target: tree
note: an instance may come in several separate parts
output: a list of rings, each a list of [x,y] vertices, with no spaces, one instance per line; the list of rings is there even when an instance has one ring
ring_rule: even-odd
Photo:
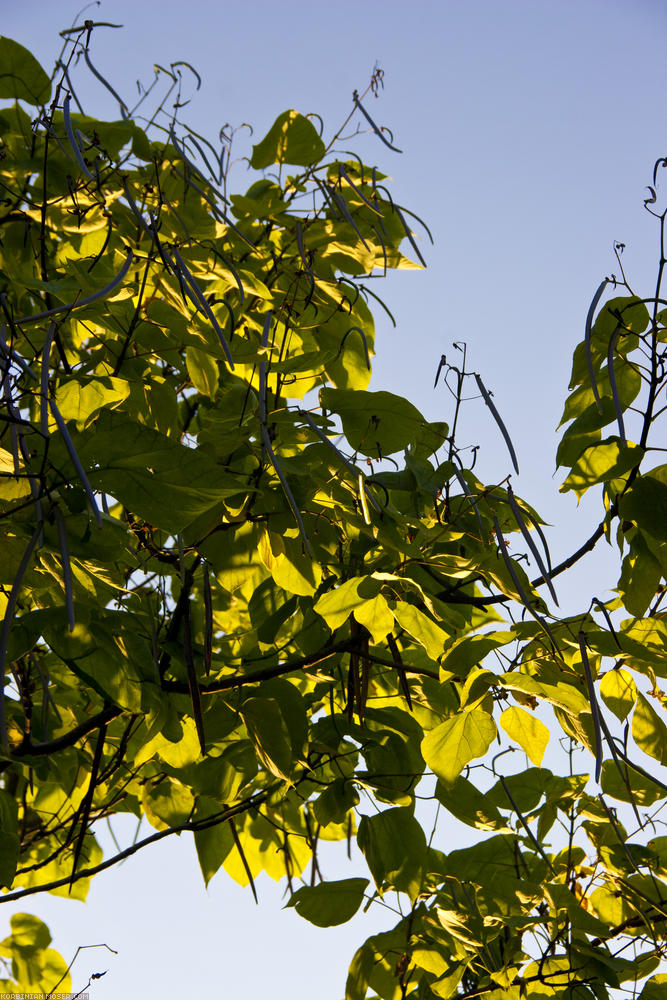
[[[376,279],[389,269],[416,266],[400,252],[405,240],[423,265],[409,211],[393,200],[382,173],[341,150],[342,131],[353,118],[393,148],[393,139],[367,113],[367,94],[382,85],[380,70],[330,142],[312,117],[286,110],[253,150],[250,166],[262,174],[242,196],[227,193],[233,133],[214,145],[178,120],[189,65],[161,68],[136,109],[126,106],[90,60],[91,21],[70,31],[51,79],[24,47],[4,37],[0,44],[1,134],[0,292],[2,392],[0,512],[4,521],[0,829],[0,875],[6,902],[46,891],[82,898],[95,874],[164,837],[192,832],[205,883],[221,868],[251,889],[260,870],[286,882],[292,907],[319,927],[342,923],[374,897],[396,907],[397,926],[364,942],[351,962],[346,998],[605,997],[621,986],[649,1000],[662,994],[667,839],[657,835],[665,788],[654,764],[667,762],[661,679],[666,674],[664,592],[667,465],[653,467],[655,426],[665,410],[665,311],[662,250],[653,295],[642,299],[622,276],[601,282],[575,354],[557,461],[567,473],[562,490],[601,492],[601,524],[568,558],[553,567],[539,515],[509,484],[483,485],[456,439],[462,400],[472,389],[484,398],[517,472],[517,455],[482,375],[471,370],[462,343],[435,374],[454,394],[452,424],[428,422],[412,403],[388,392],[369,392]],[[13,968],[3,990],[69,989],[69,975],[40,920],[22,914],[1,947]],[[559,580],[603,538],[618,549],[620,574],[612,600],[601,589],[576,616],[558,613]],[[323,881],[318,866],[318,843],[355,837],[371,877]],[[120,120],[105,123],[85,115],[72,81],[82,60],[118,101]],[[138,842],[102,859],[94,824],[124,812],[146,821]],[[459,851],[441,851],[424,799],[485,836]],[[163,82],[176,101],[170,114],[164,96],[145,110]],[[654,179],[648,203],[664,236]]]

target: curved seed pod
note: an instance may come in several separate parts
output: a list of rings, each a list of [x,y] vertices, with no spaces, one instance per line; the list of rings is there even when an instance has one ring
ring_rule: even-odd
[[[403,151],[393,145],[387,140],[382,131],[376,124],[364,108],[359,99],[356,90],[353,94],[353,99],[356,106],[361,112],[369,123],[375,133],[388,148],[399,153]]]
[[[373,212],[382,218],[384,214],[367,199],[363,193],[354,183],[342,164],[338,164],[339,171],[339,175],[343,177],[354,191],[369,208]]]
[[[499,413],[494,404],[479,375],[475,374],[477,385],[482,395],[487,406],[490,410],[502,434],[506,444],[515,470],[518,476],[519,472],[518,462],[515,451],[511,439]]]
[[[230,369],[234,371],[234,363],[230,350],[223,332],[219,325],[217,320],[196,281],[184,262],[176,247],[172,246],[172,252],[186,280],[192,289],[200,306],[212,324],[229,363]]]
[[[350,224],[361,241],[366,250],[370,250],[368,244],[362,235],[351,214],[344,198],[336,191],[332,188],[329,188],[330,197],[345,220]]]
[[[72,584],[71,566],[68,549],[66,530],[64,519],[59,507],[56,505],[54,512],[58,531],[64,581],[68,624],[70,633],[74,630],[75,623]]]
[[[558,651],[558,647],[551,631],[547,623],[534,609],[531,601],[525,591],[517,574],[512,561],[507,552],[506,544],[496,515],[492,511],[492,516],[494,525],[494,529],[498,543],[501,556],[523,604],[526,609],[542,628],[552,644],[554,651]]]
[[[547,562],[549,574],[551,576],[553,572],[553,568],[549,549],[546,538],[539,523],[528,510],[523,511],[524,516],[534,528],[542,544]]]
[[[40,398],[40,430],[45,439],[49,436],[48,425],[48,385],[50,352],[55,332],[55,324],[51,322],[44,344],[42,352],[41,363]]]
[[[595,605],[603,615],[617,647],[621,651],[623,651],[615,628],[608,612],[604,604],[594,596],[591,603],[591,607]]]
[[[42,525],[40,521],[27,546],[26,550],[16,571],[11,591],[7,600],[0,638],[0,738],[3,749],[8,753],[8,744],[5,715],[4,681],[5,673],[4,669],[10,628],[16,607],[23,579],[33,551],[39,540],[42,530]]]
[[[621,331],[621,324],[618,323],[610,340],[607,355],[608,370],[613,400],[616,413],[620,439],[623,446],[627,447],[624,423],[616,382],[614,368],[614,354],[617,341]]]
[[[333,450],[341,462],[348,470],[355,477],[362,474],[356,468],[342,453],[333,442],[317,425],[313,420],[308,412],[301,409],[297,409],[299,414],[309,425],[319,438]],[[365,487],[366,496],[376,511],[380,513],[381,509],[371,492]]]
[[[204,199],[210,206],[213,213],[220,220],[225,222],[250,249],[257,250],[256,246],[241,232],[229,217],[201,187],[190,177],[188,177],[174,165],[172,165],[174,172],[182,178],[187,184],[195,189]],[[223,200],[226,200],[220,193],[216,191]]]
[[[395,318],[384,301],[375,293],[367,287],[361,286],[361,290],[365,296],[370,295],[383,309],[391,321],[393,328],[396,328],[396,322]]]
[[[340,347],[336,355],[336,359],[340,356],[343,350],[346,339],[351,333],[355,332],[359,333],[363,343],[366,363],[369,371],[371,370],[371,366],[370,359],[366,337],[362,329],[358,326],[354,326],[349,328],[342,338]]]
[[[83,156],[76,140],[72,127],[69,108],[71,96],[68,92],[63,103],[63,112],[65,128],[67,137],[77,162],[80,168],[87,178],[93,181],[96,180],[88,168],[83,158]]]
[[[418,247],[411,231],[407,224],[400,208],[394,204],[393,209],[398,216],[405,231],[406,236],[410,243],[421,264],[426,268],[427,264]]]
[[[600,721],[601,715],[596,695],[586,647],[586,637],[583,631],[580,631],[578,637],[579,647],[586,680],[593,722],[595,739],[595,758],[596,762],[595,775],[595,780],[599,781],[602,765],[602,741]]]
[[[297,220],[296,225],[296,237],[297,247],[305,270],[312,276],[312,271],[305,252],[303,241],[301,220]]]
[[[127,106],[111,85],[96,69],[93,65],[90,59],[87,47],[84,50],[84,58],[88,67],[93,74],[112,95],[119,104],[121,115],[125,121],[129,119],[129,110]]]
[[[585,349],[588,368],[591,381],[591,385],[596,404],[599,412],[602,413],[602,408],[593,365],[591,350],[591,340],[593,321],[596,307],[605,289],[608,281],[606,277],[599,286],[594,296],[588,311],[585,327]]]
[[[288,482],[281,468],[273,450],[266,425],[266,362],[262,359],[259,364],[259,409],[260,431],[263,445],[278,477],[291,510],[296,521],[305,551],[312,560],[312,553],[301,515]],[[267,346],[269,329],[272,321],[272,313],[269,313],[265,321],[262,339],[262,346]]]
[[[417,220],[426,232],[432,245],[434,244],[434,239],[430,229],[424,220],[414,212],[397,203],[393,202],[393,206],[409,216]],[[384,187],[383,190],[387,191]]]
[[[132,251],[128,249],[126,259],[118,275],[101,290],[69,304],[52,308],[43,312],[16,320],[17,326],[42,320],[51,316],[64,312],[68,313],[107,296],[121,283],[127,274],[133,262],[133,256]]]
[[[94,514],[98,527],[102,525],[100,512],[91,487],[77,454],[63,418],[53,399],[49,399],[49,404],[59,430],[62,435],[70,457],[83,486]]]
[[[534,542],[533,541],[522,515],[521,510],[515,499],[511,486],[508,485],[507,491],[509,504],[515,518],[522,534],[534,557],[548,587],[551,595],[556,605],[559,604],[549,573]]]

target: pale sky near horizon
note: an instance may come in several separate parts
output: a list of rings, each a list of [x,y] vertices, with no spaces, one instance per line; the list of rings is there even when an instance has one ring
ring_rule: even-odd
[[[397,199],[427,220],[436,244],[420,239],[428,270],[398,274],[378,288],[398,320],[394,331],[378,309],[374,388],[386,388],[411,398],[429,419],[448,419],[449,399],[432,385],[438,361],[454,340],[467,342],[470,365],[482,374],[512,435],[522,471],[513,487],[553,523],[553,562],[575,549],[597,522],[597,509],[559,495],[554,460],[559,422],[574,347],[582,337],[587,307],[602,277],[618,270],[612,249],[614,239],[625,243],[624,265],[640,291],[651,295],[657,253],[656,228],[642,207],[655,159],[667,154],[667,4],[662,0],[503,0],[413,0],[409,10],[405,0],[315,2],[108,0],[82,16],[125,24],[123,31],[99,29],[93,41],[92,56],[128,102],[136,91],[135,79],[150,83],[153,62],[191,61],[204,79],[185,120],[211,136],[226,122],[254,124],[256,142],[284,108],[319,112],[330,135],[349,113],[352,89],[364,90],[377,59],[384,71],[385,90],[369,107],[377,121],[390,126],[403,155],[390,152],[371,135],[351,146],[392,176]],[[35,913],[53,926],[56,947],[69,959],[78,945],[103,941],[120,951],[117,958],[101,951],[84,955],[75,966],[74,981],[80,989],[91,971],[111,970],[88,990],[93,1000],[219,996],[250,1000],[269,995],[275,1000],[339,1000],[353,949],[387,920],[377,909],[340,930],[317,930],[281,905],[281,891],[260,878],[260,907],[221,872],[205,893],[191,839],[185,836],[147,851],[94,880],[88,904],[32,896],[11,910]],[[48,0],[0,1],[0,30],[33,50],[48,72],[59,50],[58,31],[72,24],[78,5]],[[480,400],[467,404],[465,439],[482,445],[477,472],[484,481],[502,480],[509,468],[503,442]],[[115,115],[103,92],[82,68],[73,77],[89,114]],[[594,594],[608,557],[604,550],[578,573],[575,597]],[[346,877],[342,845],[327,874]],[[235,176],[239,189],[254,180],[241,166]]]

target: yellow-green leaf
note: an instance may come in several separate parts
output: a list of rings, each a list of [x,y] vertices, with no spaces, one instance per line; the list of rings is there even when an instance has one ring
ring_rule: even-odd
[[[325,145],[310,120],[294,110],[289,110],[280,114],[265,137],[257,144],[253,146],[251,165],[254,169],[263,169],[276,163],[286,163],[302,166],[308,166],[317,162],[325,155]]]
[[[667,727],[648,701],[641,693],[637,693],[637,700],[632,721],[632,734],[635,741],[641,750],[663,764],[667,764]]]
[[[205,352],[192,347],[188,346],[185,353],[186,357],[186,366],[190,380],[195,388],[202,394],[211,399],[215,398],[218,389],[219,379],[218,362]]]
[[[422,754],[428,766],[443,782],[452,784],[469,762],[484,755],[495,738],[497,730],[492,717],[482,709],[476,708],[469,711],[459,713],[444,722],[426,736],[422,743]]]
[[[634,705],[637,698],[637,689],[631,674],[623,668],[618,668],[606,672],[600,682],[600,693],[605,704],[620,721],[624,721]]]
[[[511,706],[500,715],[500,724],[510,738],[512,740],[520,745],[533,764],[539,767],[542,761],[547,746],[549,742],[549,730],[538,718],[523,709],[516,706]]]

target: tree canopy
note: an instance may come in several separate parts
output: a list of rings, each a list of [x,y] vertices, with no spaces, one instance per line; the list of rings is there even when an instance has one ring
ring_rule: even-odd
[[[183,123],[184,90],[199,79],[187,63],[156,68],[155,84],[130,109],[91,58],[92,21],[69,31],[52,76],[15,40],[0,39],[0,368],[3,402],[0,426],[0,514],[3,523],[0,736],[0,880],[6,902],[45,892],[83,899],[94,875],[167,836],[191,833],[205,884],[221,869],[253,892],[260,871],[285,882],[290,907],[319,927],[341,924],[376,898],[396,910],[396,927],[368,938],[352,958],[345,998],[572,998],[664,995],[667,840],[660,832],[665,740],[667,481],[658,425],[665,412],[667,300],[662,299],[663,249],[650,293],[636,293],[622,274],[601,281],[575,352],[556,459],[566,491],[599,495],[600,523],[554,566],[539,513],[510,486],[519,460],[484,373],[470,368],[464,343],[441,359],[435,378],[453,398],[450,423],[428,422],[414,404],[388,391],[369,391],[378,280],[389,270],[424,266],[423,223],[393,199],[386,175],[348,150],[350,121],[395,150],[394,138],[369,114],[369,96],[383,83],[379,69],[331,139],[317,117],[288,109],[254,147],[249,165],[258,175],[243,195],[229,191],[233,129],[210,141]],[[9,966],[3,992],[68,990],[71,976],[39,918],[19,913],[0,949]],[[475,452],[459,447],[462,401],[473,392],[484,398],[491,431],[507,450],[507,477],[499,484],[479,480]],[[618,552],[618,578],[602,581],[576,614],[560,613],[557,593],[571,568],[604,540]],[[319,844],[356,839],[368,876],[325,881],[318,865]],[[122,813],[143,820],[137,841],[104,858],[94,828]],[[83,111],[83,72],[92,72],[118,102],[118,120],[101,121]],[[472,829],[468,846],[448,851],[442,831],[453,818]],[[646,207],[656,217],[662,249],[665,219],[656,191],[660,160]]]

